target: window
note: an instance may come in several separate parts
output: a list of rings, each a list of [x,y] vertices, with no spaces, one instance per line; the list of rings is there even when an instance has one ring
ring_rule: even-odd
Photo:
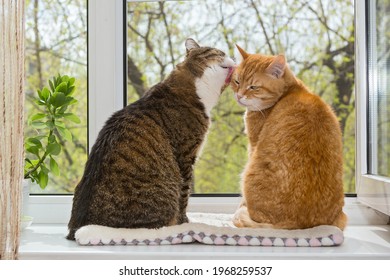
[[[390,177],[390,150],[389,141],[390,117],[389,112],[390,98],[390,36],[386,33],[390,26],[390,18],[387,14],[388,9],[390,8],[386,1],[373,1],[369,7],[368,14],[368,19],[370,31],[368,34],[368,69],[369,73],[368,88],[368,102],[369,106],[368,119],[368,130],[369,136],[368,143],[368,172],[371,174]]]
[[[284,44],[291,47],[285,49],[275,49],[274,52],[285,51],[290,60],[290,65],[297,74],[327,101],[338,110],[340,119],[344,121],[344,154],[346,161],[345,193],[355,192],[354,173],[355,129],[354,94],[350,90],[356,80],[356,144],[357,150],[356,173],[358,200],[367,204],[385,213],[390,214],[390,181],[383,173],[371,174],[368,170],[368,141],[372,141],[368,132],[368,85],[371,81],[371,89],[376,87],[372,80],[367,79],[368,75],[367,35],[372,39],[379,29],[371,23],[366,26],[368,6],[362,1],[297,1],[283,1],[296,6],[287,13],[288,5],[283,5],[282,11],[272,7],[273,3],[267,1],[267,6],[261,6],[261,13],[268,38],[279,48]],[[93,144],[100,129],[108,117],[131,99],[135,90],[127,73],[128,55],[134,55],[131,51],[125,52],[132,43],[127,24],[132,22],[131,11],[146,4],[117,0],[102,0],[100,1],[88,1],[88,39],[89,43],[88,56],[88,137],[89,147]],[[242,9],[225,8],[224,19],[231,24],[236,24],[226,29],[227,42],[224,37],[194,36],[202,44],[214,45],[231,51],[232,56],[234,47],[225,42],[239,43],[249,51],[271,52],[260,23],[250,27],[239,21],[230,17],[228,21],[226,16],[229,12],[238,16]],[[68,222],[71,202],[71,197],[52,196],[48,197],[35,196],[33,201],[34,207],[33,215],[37,222]],[[216,199],[212,197],[209,201],[191,204],[191,211],[210,211],[231,213],[237,206],[238,200],[234,198]],[[221,102],[225,107],[216,108],[215,113],[223,109],[241,119],[241,111],[236,111],[235,104],[228,103],[232,97],[226,91]],[[184,47],[181,40],[191,34],[184,33],[175,42],[176,59],[183,55],[179,49]],[[337,91],[337,77],[347,78],[349,85],[342,91]],[[376,13],[378,7],[387,7],[383,2],[371,2],[370,14]],[[168,1],[164,5],[188,5],[192,6],[193,2],[181,1]],[[183,29],[175,29],[175,36],[186,30],[181,23],[177,25]],[[27,38],[31,39],[33,28],[27,25]],[[159,2],[148,2],[149,7],[159,8]],[[380,23],[388,23],[386,15],[380,15]],[[354,67],[354,43],[356,33],[356,64]],[[215,120],[214,127],[227,120],[226,118]],[[239,1],[245,4],[248,10],[253,1]],[[207,5],[216,5],[223,2],[207,1]],[[29,55],[33,55],[31,44],[27,43]],[[252,16],[258,20],[256,10],[252,7]],[[372,52],[380,44],[376,43],[369,47]],[[221,16],[220,9],[214,9],[212,13]],[[286,34],[290,26],[289,34],[301,34],[301,38]],[[378,135],[384,139],[386,135],[382,129]],[[355,5],[355,24],[351,23],[354,16],[353,5]],[[219,25],[210,30],[224,30]],[[56,207],[56,211],[47,211],[48,207]],[[129,98],[124,98],[126,86]],[[148,81],[148,85],[158,81],[156,77],[154,81]],[[234,6],[236,1],[225,1]],[[136,45],[140,48],[145,46],[141,42]],[[382,66],[379,72],[386,76]],[[28,80],[34,72],[28,71]],[[31,93],[35,87],[27,87]],[[33,21],[30,9],[30,19],[26,22]],[[271,17],[265,21],[266,15]],[[130,38],[126,42],[126,34]],[[305,46],[304,51],[298,51]],[[255,41],[248,41],[253,37]],[[376,68],[371,68],[372,73]],[[279,13],[285,13],[282,17]]]
[[[390,75],[389,29],[390,27],[389,2],[380,0],[366,1],[365,5],[361,3],[357,4],[357,28],[361,31],[357,33],[358,49],[359,53],[356,70],[357,80],[358,124],[357,128],[358,152],[357,170],[358,186],[358,196],[359,200],[386,214],[390,214],[390,167],[389,163],[390,149],[389,143],[390,115],[389,99],[390,89],[389,79]]]
[[[248,52],[270,54],[285,53],[291,68],[313,91],[319,95],[333,107],[339,119],[343,133],[345,166],[344,184],[346,193],[355,193],[355,122],[354,99],[354,1],[317,0],[313,1],[296,0],[280,1],[259,1],[255,0],[237,1],[213,0],[209,1],[127,1],[127,60],[128,102],[132,102],[140,97],[145,90],[166,77],[176,64],[182,60],[185,54],[184,44],[185,38],[192,37],[201,44],[217,47],[234,56],[236,43],[245,48]],[[229,88],[222,96],[212,115],[213,123],[204,149],[195,169],[194,193],[240,193],[240,175],[247,160],[247,141],[244,131],[243,115],[244,110],[238,106],[232,97],[232,92]]]
[[[62,135],[56,134],[58,142],[63,144],[61,154],[53,157],[60,167],[60,176],[50,176],[48,187],[43,191],[37,186],[31,187],[31,193],[72,193],[75,185],[80,180],[87,155],[87,34],[86,0],[80,0],[75,1],[65,0],[51,1],[45,0],[32,0],[26,2],[26,116],[30,117],[39,112],[41,107],[35,103],[34,98],[37,94],[37,90],[45,87],[49,88],[48,80],[59,74],[75,77],[77,89],[74,96],[78,101],[71,111],[79,117],[81,122],[72,124],[68,127],[73,135],[73,142],[67,141]],[[25,134],[27,138],[36,136],[39,128],[26,126]]]
[[[87,1],[49,0],[27,0],[27,43],[27,81],[26,90],[27,108],[29,116],[37,108],[30,98],[36,90],[47,84],[47,79],[59,73],[75,76],[78,82],[77,95],[79,102],[74,111],[81,119],[81,123],[71,126],[75,141],[66,143],[61,154],[56,159],[61,167],[62,176],[52,176],[45,193],[72,193],[82,174],[87,155],[88,143],[92,146],[101,127],[112,112],[139,98],[144,90],[163,79],[184,56],[184,42],[187,37],[194,37],[200,44],[218,47],[235,56],[234,43],[239,44],[250,52],[259,52],[267,54],[285,53],[292,69],[310,88],[333,106],[340,120],[344,138],[345,175],[344,182],[346,194],[355,192],[354,70],[354,12],[353,1],[338,1],[320,0],[307,2],[302,0],[276,1],[225,1],[221,0],[203,1],[105,1],[101,3],[89,2],[89,9],[94,11],[89,18],[89,96],[87,100]],[[207,144],[195,170],[195,193],[239,193],[239,177],[247,158],[243,119],[243,109],[237,105],[228,88],[213,112],[213,125],[208,137]],[[110,19],[104,11],[115,11],[115,19]],[[33,135],[34,131],[26,130],[26,137]],[[40,192],[38,187],[32,192]]]

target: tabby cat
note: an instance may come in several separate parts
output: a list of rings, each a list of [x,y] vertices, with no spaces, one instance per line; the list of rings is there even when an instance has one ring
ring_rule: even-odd
[[[318,96],[310,92],[303,82],[297,79],[287,65],[284,55],[268,56],[257,54],[249,54],[237,45],[243,59],[234,72],[231,83],[237,102],[246,108],[245,121],[246,131],[249,141],[248,161],[242,175],[241,185],[243,198],[239,208],[234,215],[233,222],[238,227],[265,227],[287,229],[302,229],[322,225],[334,225],[343,230],[348,219],[342,210],[344,204],[343,179],[342,138],[339,122],[331,108]]]
[[[113,114],[102,128],[92,149],[82,178],[75,190],[70,221],[68,225],[69,230],[68,239],[73,240],[75,231],[85,225],[93,224],[119,228],[156,228],[188,222],[186,210],[193,174],[193,167],[210,124],[210,111],[217,102],[220,95],[230,81],[230,77],[233,71],[234,61],[228,57],[220,50],[209,47],[201,47],[192,39],[187,39],[185,43],[187,52],[184,61],[178,65],[167,78],[150,89],[136,102]]]

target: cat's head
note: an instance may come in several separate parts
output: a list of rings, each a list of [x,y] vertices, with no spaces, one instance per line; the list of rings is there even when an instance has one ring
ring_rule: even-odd
[[[209,114],[212,107],[215,106],[221,93],[229,84],[231,80],[231,76],[234,70],[235,62],[222,51],[218,49],[210,47],[201,47],[194,39],[188,38],[185,43],[187,53],[186,58],[181,65],[190,71],[195,78],[195,82],[196,92],[206,109],[206,113]]]
[[[285,91],[287,82],[286,78],[288,69],[284,55],[268,56],[257,54],[249,54],[237,45],[237,47],[242,57],[242,60],[233,73],[230,85],[234,91],[237,102],[251,111],[260,111],[271,107],[278,101]]]

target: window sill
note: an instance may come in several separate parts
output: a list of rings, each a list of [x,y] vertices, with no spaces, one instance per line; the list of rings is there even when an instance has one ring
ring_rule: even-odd
[[[317,259],[390,259],[390,225],[352,225],[347,227],[345,231],[345,242],[339,247],[324,247],[312,248],[304,247],[294,248],[278,247],[214,246],[199,244],[190,244],[155,246],[79,246],[73,241],[66,240],[67,229],[65,224],[35,224],[22,231],[19,259],[24,260],[38,259],[43,260],[49,259],[66,260],[73,260],[88,259],[93,260],[102,259],[106,260],[115,259],[135,259],[139,260],[156,259],[208,259],[212,257],[218,259]]]
[[[48,196],[34,195],[29,197],[29,203],[27,207],[26,215],[34,217],[34,223],[41,224],[67,224],[70,218],[73,196],[66,196],[56,195]],[[364,225],[368,224],[372,225],[385,224],[389,223],[389,216],[374,210],[358,201],[356,197],[346,197],[345,200],[344,211],[348,217],[348,221],[350,225]],[[234,213],[241,201],[241,197],[190,197],[188,209],[189,212],[225,213]],[[47,211],[47,209],[51,209],[51,211]]]
[[[345,242],[339,247],[306,248],[264,247],[214,246],[199,244],[188,244],[165,246],[78,246],[75,242],[64,239],[67,233],[67,225],[71,208],[72,196],[38,197],[30,197],[30,215],[34,217],[34,224],[23,231],[19,251],[19,259],[55,259],[59,260],[74,259],[207,259],[211,257],[221,259],[390,259],[390,232],[389,217],[360,203],[354,198],[346,198],[344,210],[348,217],[349,224],[345,231]],[[189,212],[229,213],[233,214],[240,200],[240,197],[222,198],[205,197],[207,198],[190,198]]]

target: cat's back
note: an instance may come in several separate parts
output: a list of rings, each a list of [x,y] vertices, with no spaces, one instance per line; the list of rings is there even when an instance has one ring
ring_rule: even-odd
[[[246,171],[244,192],[251,217],[254,221],[270,223],[280,228],[305,228],[323,224],[334,224],[344,229],[345,223],[345,215],[341,212],[344,203],[343,186],[343,176],[342,139],[340,127],[336,117],[331,108],[319,97],[306,91],[297,91],[284,97],[273,107],[266,120]],[[260,216],[263,210],[268,213],[269,209],[273,209],[273,218],[268,220]]]
[[[100,133],[96,145],[107,145],[109,148],[117,143],[128,143],[138,138],[142,139],[146,137],[150,139],[153,143],[149,143],[151,147],[158,147],[165,141],[171,140],[173,135],[181,133],[178,128],[184,130],[182,125],[185,120],[189,120],[194,115],[198,114],[197,118],[202,118],[202,108],[196,109],[196,105],[191,104],[185,100],[181,100],[178,96],[173,93],[170,88],[163,83],[159,83],[153,87],[141,98],[137,101],[114,113],[107,121]],[[178,131],[171,131],[176,127]]]
[[[274,107],[267,121],[269,124],[268,129],[271,129],[286,133],[284,136],[300,142],[304,141],[306,139],[312,143],[306,143],[312,145],[316,143],[321,144],[325,144],[331,142],[336,143],[341,147],[341,131],[339,123],[336,116],[331,107],[322,100],[320,97],[303,89],[293,92],[282,98]]]
[[[329,105],[324,102],[320,97],[304,90],[300,90],[292,93],[281,99],[275,106],[267,119],[259,139],[258,157],[264,161],[271,162],[275,169],[287,175],[285,183],[289,185],[300,185],[301,191],[310,191],[313,186],[319,186],[320,189],[327,185],[342,191],[343,156],[342,145],[342,136],[340,126],[336,116]]]
[[[107,121],[100,134],[111,133],[115,133],[119,134],[119,131],[129,129],[133,125],[137,125],[147,126],[153,123],[158,126],[161,124],[160,119],[162,115],[170,113],[169,108],[175,108],[174,99],[170,97],[169,89],[162,84],[158,84],[149,90],[145,95],[135,102],[114,113]]]

